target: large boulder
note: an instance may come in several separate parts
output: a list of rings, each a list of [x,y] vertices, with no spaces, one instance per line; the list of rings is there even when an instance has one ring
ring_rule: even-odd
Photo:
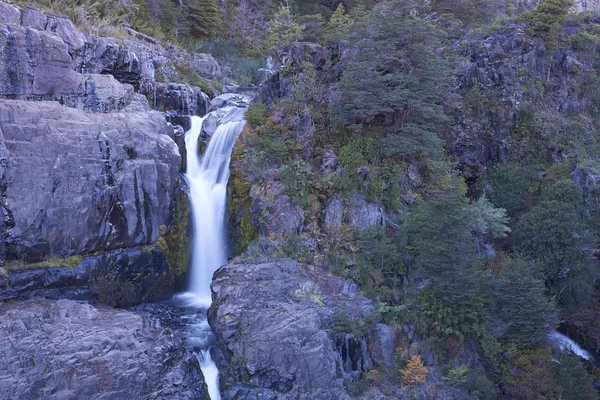
[[[170,137],[172,128],[159,112],[89,114],[51,102],[7,101],[0,102],[0,147],[4,222],[0,234],[4,247],[4,254],[0,254],[0,260],[19,258],[32,262],[55,256],[60,257],[152,243],[158,239],[160,225],[168,225],[173,196],[176,188],[181,158],[176,145]]]
[[[231,399],[241,395],[248,396],[249,387],[257,393],[269,392],[268,399],[283,398],[324,400],[349,399],[343,384],[352,380],[372,366],[368,352],[366,340],[343,332],[334,332],[332,321],[342,318],[352,324],[369,314],[372,308],[371,301],[359,296],[357,287],[354,283],[338,278],[305,270],[294,260],[242,260],[226,265],[216,272],[211,286],[213,293],[213,304],[209,310],[209,321],[217,338],[217,344],[223,352],[228,363],[222,371],[226,382],[224,398]],[[244,388],[237,385],[240,380],[250,384]]]
[[[1,399],[168,399],[191,399],[208,400],[209,396],[195,356],[187,350],[181,337],[175,332],[178,310],[164,306],[146,307],[136,312],[119,310],[106,307],[97,307],[68,300],[51,301],[38,298],[27,301],[0,303],[0,352],[2,359],[0,366]]]

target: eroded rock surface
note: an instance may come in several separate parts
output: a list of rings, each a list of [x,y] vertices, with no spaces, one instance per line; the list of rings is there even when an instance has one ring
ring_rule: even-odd
[[[69,300],[56,301],[39,299],[29,301],[0,303],[0,377],[0,399],[209,399],[196,359],[186,348],[177,332],[179,322],[177,309],[169,306],[146,306],[135,312],[93,306]]]
[[[243,260],[226,265],[216,272],[212,286],[213,304],[209,311],[209,321],[217,337],[217,341],[228,362],[227,368],[221,367],[226,383],[224,399],[228,399],[261,394],[266,399],[349,399],[343,385],[372,367],[365,340],[334,330],[332,321],[341,318],[354,322],[369,314],[372,307],[371,301],[359,296],[357,285],[349,281],[319,273],[313,273],[292,260]],[[250,385],[239,385],[239,379]]]
[[[172,199],[178,180],[180,156],[176,145],[170,137],[172,129],[159,112],[132,113],[89,114],[51,102],[1,101],[0,106],[0,147],[4,221],[4,254],[0,254],[0,259],[21,258],[28,262],[42,260],[52,255],[61,257],[152,243],[159,237],[159,227],[168,223]]]

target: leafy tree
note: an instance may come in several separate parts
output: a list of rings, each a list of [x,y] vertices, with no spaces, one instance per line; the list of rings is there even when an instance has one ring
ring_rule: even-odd
[[[214,0],[196,0],[189,4],[188,16],[191,26],[191,35],[196,38],[206,39],[216,35],[220,22],[220,13]]]
[[[339,97],[333,104],[331,113],[334,124],[348,128],[361,128],[367,125],[384,127],[387,133],[383,142],[389,154],[403,156],[416,155],[420,153],[431,155],[441,153],[441,141],[437,133],[447,120],[441,102],[441,92],[449,86],[449,65],[436,51],[444,36],[431,24],[414,15],[414,10],[419,8],[416,4],[403,0],[393,0],[379,4],[353,29],[356,51],[350,52],[345,60],[347,66],[338,85]]]
[[[327,41],[333,43],[339,42],[341,40],[349,37],[351,28],[353,24],[352,18],[347,14],[343,4],[340,3],[331,17],[326,27]]]
[[[593,376],[589,374],[578,357],[565,353],[561,353],[553,366],[555,376],[557,383],[562,387],[561,399],[568,400],[598,400],[598,393],[594,387],[594,380]]]
[[[378,270],[386,276],[386,284],[392,287],[396,284],[402,274],[406,272],[402,256],[401,239],[387,234],[383,228],[375,226],[362,230],[358,235],[358,242],[361,252],[359,256],[359,261],[370,266]]]
[[[301,38],[304,26],[297,23],[294,19],[289,7],[282,5],[276,13],[271,21],[270,21],[265,40],[265,45],[268,53],[275,54],[280,47],[290,45],[297,41]]]
[[[544,282],[536,277],[532,268],[527,261],[521,258],[507,258],[500,275],[496,290],[496,296],[497,316],[508,325],[502,336],[507,342],[514,343],[521,348],[533,347],[545,342],[547,333],[552,329],[557,322],[557,309],[554,302],[544,296]]]
[[[495,238],[502,238],[506,237],[508,232],[512,232],[507,225],[509,219],[506,214],[506,210],[502,208],[497,208],[483,195],[478,200],[471,203],[469,211],[473,222],[472,225],[475,232],[483,234],[488,232]]]
[[[536,9],[527,11],[520,15],[518,19],[519,22],[531,22],[531,27],[530,31],[535,35],[543,38],[549,48],[555,48],[559,43],[562,36],[562,24],[565,22],[570,9],[574,6],[573,0],[543,0]]]
[[[569,310],[589,301],[598,274],[593,257],[594,249],[594,239],[590,230],[591,226],[586,211],[581,188],[570,179],[560,181],[543,191],[539,201],[529,212],[522,216],[515,230],[513,237],[514,248],[535,260],[543,274],[547,286]]]
[[[432,281],[423,299],[423,306],[425,313],[433,318],[436,330],[442,334],[459,336],[472,331],[478,327],[482,314],[483,302],[480,295],[479,264],[475,252],[475,247],[471,232],[470,218],[467,200],[462,194],[450,191],[438,195],[420,207],[411,220],[415,231],[410,241],[417,253],[419,266],[423,268]]]
[[[531,201],[535,177],[535,172],[532,168],[524,166],[509,166],[495,165],[490,168],[488,174],[488,179],[490,188],[487,193],[492,203],[496,206],[506,209],[510,217],[515,217],[527,210],[529,201]]]

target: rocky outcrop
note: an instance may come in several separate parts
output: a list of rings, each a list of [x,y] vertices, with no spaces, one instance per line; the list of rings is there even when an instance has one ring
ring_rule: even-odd
[[[155,109],[167,112],[168,114],[183,115],[206,115],[209,110],[211,103],[207,95],[201,92],[199,88],[190,86],[185,84],[152,82],[145,84],[143,90],[147,94],[150,99],[151,105]]]
[[[217,343],[229,364],[221,368],[225,383],[224,399],[243,398],[256,398],[249,395],[263,393],[264,399],[349,399],[343,385],[372,367],[365,339],[339,330],[344,328],[352,330],[352,324],[359,325],[372,309],[371,301],[359,296],[357,285],[349,281],[302,268],[295,260],[256,260],[236,261],[217,270],[212,286],[213,304],[209,310],[209,321],[217,337]]]
[[[38,298],[21,302],[0,303],[0,351],[3,361],[0,365],[0,399],[107,399],[209,399],[195,356],[185,346],[177,331],[180,327],[179,316],[181,310],[171,306],[146,306],[134,312],[93,306],[68,300],[51,301]]]
[[[172,295],[174,284],[174,275],[168,265],[165,254],[162,250],[154,248],[132,248],[124,250],[118,250],[84,258],[74,266],[64,266],[68,260],[56,262],[57,266],[28,269],[19,269],[0,277],[0,300],[38,296],[57,299],[64,298],[88,300],[118,307],[127,307],[168,298]]]
[[[557,49],[548,48],[544,41],[529,34],[526,25],[512,23],[486,36],[469,38],[457,43],[455,50],[465,61],[454,71],[458,90],[463,97],[461,106],[453,113],[455,123],[452,132],[448,150],[457,160],[463,175],[469,182],[473,182],[483,175],[490,164],[517,162],[537,162],[541,159],[557,163],[571,162],[569,153],[564,144],[573,139],[567,133],[582,124],[588,129],[589,110],[596,101],[585,88],[586,74],[594,68],[587,50],[564,44]],[[565,36],[575,35],[586,26],[573,23],[564,27]],[[595,132],[589,131],[586,135],[595,136]]]
[[[256,184],[252,186],[249,196],[252,200],[249,208],[251,221],[261,235],[276,240],[282,240],[292,235],[299,235],[302,231],[304,223],[304,210],[293,202],[289,195],[283,193],[283,185],[279,182],[268,182],[264,184]]]
[[[287,68],[293,70],[301,68],[302,64],[306,62],[312,65],[315,69],[319,71],[319,79],[328,79],[329,75],[323,72],[324,67],[331,64],[332,53],[326,48],[318,44],[309,42],[298,42],[278,49],[278,56],[282,63]],[[274,72],[265,83],[262,84],[258,93],[254,101],[268,105],[272,104],[278,99],[287,96],[293,96],[293,86],[288,77],[279,72]]]
[[[164,80],[181,80],[179,71],[175,66],[188,72],[211,79],[222,75],[218,64],[211,55],[199,54],[192,57],[185,52],[171,47],[165,48],[157,41],[129,29],[124,30],[131,36],[124,39],[117,39],[84,34],[68,19],[53,15],[47,16],[30,8],[19,9],[0,1],[0,99],[41,100],[57,101],[67,106],[82,109],[87,112],[118,112],[138,100],[133,93],[138,92],[147,96],[158,109],[184,115],[206,113],[209,106],[208,100],[198,87],[178,84],[160,84],[156,82],[159,76]]]
[[[177,147],[169,136],[173,130],[158,112],[136,113],[90,114],[48,102],[1,101],[0,106],[0,142],[4,224],[4,254],[0,255],[3,260],[21,258],[30,263],[53,256],[64,257],[144,244],[154,243],[159,235],[159,226],[168,224],[171,204],[178,179],[180,157]]]

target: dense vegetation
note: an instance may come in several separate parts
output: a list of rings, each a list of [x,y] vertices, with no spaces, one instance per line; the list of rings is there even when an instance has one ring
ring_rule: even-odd
[[[553,354],[546,335],[564,322],[575,321],[591,344],[597,339],[583,323],[598,317],[597,254],[597,141],[597,87],[599,54],[597,17],[569,14],[572,3],[565,0],[546,0],[536,9],[519,9],[517,4],[488,1],[425,4],[404,0],[372,2],[296,2],[284,8],[256,7],[275,25],[251,43],[231,37],[246,54],[276,55],[276,47],[299,41],[317,42],[332,54],[327,64],[285,63],[279,74],[288,84],[282,97],[270,103],[252,105],[247,115],[250,123],[234,153],[234,195],[243,198],[251,187],[273,180],[272,169],[295,204],[303,210],[306,229],[300,236],[285,240],[261,237],[258,242],[275,244],[281,253],[314,264],[323,256],[323,265],[332,272],[355,279],[367,295],[379,302],[377,319],[396,326],[416,326],[422,341],[396,351],[397,370],[366,374],[365,381],[384,390],[402,384],[410,388],[413,398],[428,398],[455,388],[474,398],[532,398],[596,399],[594,366],[568,354]],[[483,81],[487,76],[460,72],[470,55],[486,51],[480,47],[485,37],[513,38],[521,31],[520,43],[536,50],[543,67],[510,64],[517,71],[502,81]],[[350,204],[357,195],[383,208],[383,224],[357,230],[345,216],[340,227],[325,227],[323,217],[334,198]],[[471,162],[455,149],[476,140],[503,150],[489,153],[480,163]],[[573,111],[558,103],[561,89],[579,100]],[[567,56],[578,62],[568,71],[558,64]],[[509,64],[511,48],[496,56]],[[249,246],[250,254],[262,251],[260,246]],[[473,126],[477,133],[461,139]],[[519,95],[518,108],[511,97]],[[510,109],[513,117],[502,117]]]
[[[600,231],[598,129],[600,125],[600,20],[597,16],[569,14],[570,0],[543,0],[536,9],[525,9],[522,2],[485,0],[416,2],[411,0],[290,0],[217,0],[39,0],[46,8],[70,14],[81,25],[89,24],[92,31],[126,22],[135,29],[193,51],[209,51],[232,69],[232,77],[241,83],[258,82],[262,76],[255,71],[270,57],[281,66],[277,77],[285,84],[282,96],[252,105],[247,113],[248,125],[234,151],[230,208],[240,218],[241,244],[250,254],[268,249],[356,280],[364,293],[376,301],[378,313],[373,319],[399,327],[415,326],[421,341],[395,351],[396,368],[367,373],[362,380],[392,394],[395,386],[409,386],[412,398],[427,398],[452,389],[480,399],[597,399],[593,384],[599,375],[594,366],[568,354],[553,354],[546,335],[562,323],[577,329],[592,350],[600,343],[600,293],[597,256]],[[249,188],[277,180],[307,221],[302,233],[284,240],[259,236],[249,217]],[[345,217],[340,226],[326,228],[323,216],[334,198],[348,203],[359,196],[382,210],[382,223],[359,230]],[[314,42],[328,54],[325,64],[285,62],[278,49],[300,42]],[[482,53],[488,64],[468,70]],[[494,39],[512,43],[496,52]],[[479,156],[469,153],[470,146],[483,148]]]

